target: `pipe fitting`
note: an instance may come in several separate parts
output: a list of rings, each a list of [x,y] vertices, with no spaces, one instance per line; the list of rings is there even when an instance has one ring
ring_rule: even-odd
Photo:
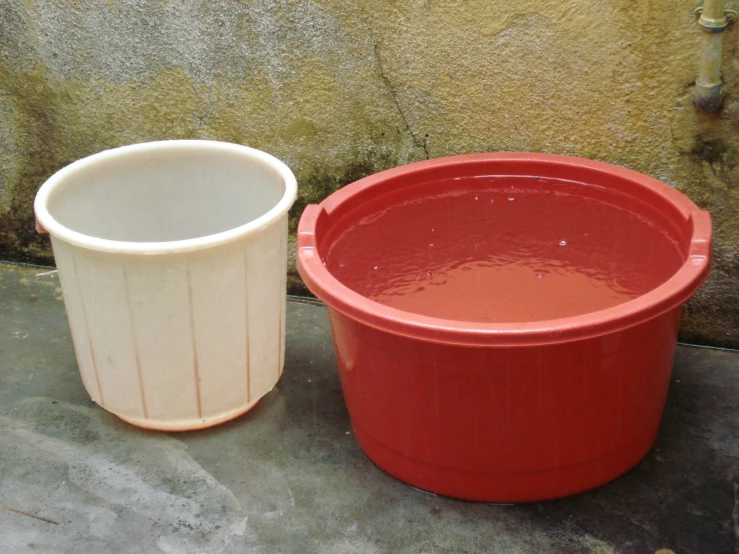
[[[699,16],[698,23],[704,32],[702,37],[699,55],[698,72],[694,94],[694,101],[697,108],[705,112],[714,112],[721,108],[723,98],[721,91],[722,83],[720,74],[722,53],[722,38],[721,34],[729,24],[736,21],[736,10],[725,10],[723,0],[705,0],[703,6],[696,9],[694,13]]]
[[[720,82],[713,84],[696,83],[694,103],[702,112],[714,112],[721,108],[723,100],[721,89],[723,83]]]

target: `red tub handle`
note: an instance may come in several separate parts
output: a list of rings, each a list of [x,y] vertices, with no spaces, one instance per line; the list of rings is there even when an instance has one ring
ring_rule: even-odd
[[[712,226],[711,217],[708,211],[702,210],[696,210],[692,212],[693,232],[689,254],[691,258],[710,258],[711,252],[711,244]]]
[[[321,273],[325,269],[318,253],[316,235],[320,226],[325,223],[326,211],[319,205],[312,204],[307,206],[304,210],[299,222],[297,242],[298,250],[298,270],[304,282],[311,291],[318,296],[321,288],[318,284],[321,280],[316,278],[316,272]]]
[[[319,219],[324,213],[323,209],[320,205],[312,204],[306,207],[299,221],[298,234],[298,248],[302,250],[306,248],[317,248],[316,237],[316,230],[320,224]]]

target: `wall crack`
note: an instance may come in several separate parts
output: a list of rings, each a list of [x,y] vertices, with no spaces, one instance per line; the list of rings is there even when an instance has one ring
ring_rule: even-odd
[[[421,140],[412,129],[408,120],[400,104],[396,89],[388,77],[385,73],[379,53],[378,43],[374,43],[374,54],[378,68],[379,76],[387,87],[399,114],[410,136],[415,147],[423,149],[426,159],[430,159],[428,147],[428,134]]]

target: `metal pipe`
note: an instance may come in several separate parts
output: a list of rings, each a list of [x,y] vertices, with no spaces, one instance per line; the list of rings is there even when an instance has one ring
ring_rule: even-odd
[[[695,105],[704,112],[712,112],[718,110],[722,104],[721,86],[722,86],[720,71],[722,54],[722,33],[728,24],[724,8],[724,0],[705,0],[700,15],[698,22],[704,32],[701,40],[699,61],[695,92]]]

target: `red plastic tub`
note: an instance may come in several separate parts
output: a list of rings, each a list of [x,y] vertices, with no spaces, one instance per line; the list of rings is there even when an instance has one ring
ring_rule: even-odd
[[[319,204],[307,207],[299,223],[298,268],[308,287],[328,305],[343,390],[356,438],[367,455],[388,473],[422,490],[464,499],[493,502],[524,502],[565,496],[603,484],[631,468],[646,454],[656,438],[669,384],[681,307],[710,273],[711,216],[671,187],[634,171],[594,161],[543,154],[477,154],[427,161],[385,171],[349,185]]]

